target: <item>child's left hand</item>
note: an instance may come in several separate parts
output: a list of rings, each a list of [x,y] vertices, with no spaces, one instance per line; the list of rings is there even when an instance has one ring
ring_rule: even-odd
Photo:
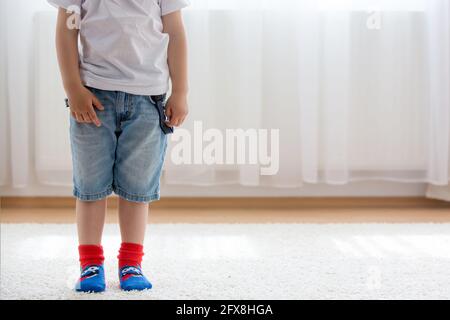
[[[187,96],[186,94],[181,94],[174,92],[168,100],[166,106],[166,114],[169,119],[166,123],[172,127],[178,127],[182,125],[188,113],[188,109]]]

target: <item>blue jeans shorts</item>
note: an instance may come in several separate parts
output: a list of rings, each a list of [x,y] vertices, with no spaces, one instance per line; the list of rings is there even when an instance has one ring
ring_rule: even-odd
[[[70,115],[70,138],[73,168],[73,195],[83,201],[96,201],[107,197],[113,192],[123,199],[134,202],[151,202],[160,199],[160,179],[167,147],[167,137],[160,128],[159,114],[154,102],[150,96],[134,95],[117,91],[108,91],[92,88],[88,88],[100,101],[104,107],[105,111],[95,110],[102,125],[98,127],[91,123],[79,123]]]

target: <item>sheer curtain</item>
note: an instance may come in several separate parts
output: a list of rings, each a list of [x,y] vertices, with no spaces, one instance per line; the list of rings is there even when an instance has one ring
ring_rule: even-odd
[[[261,176],[258,165],[238,165],[174,164],[171,155],[176,142],[172,141],[163,177],[165,184],[204,185],[238,184],[248,186],[298,187],[305,183],[345,184],[351,181],[374,180],[429,183],[438,186],[448,186],[449,177],[450,101],[449,95],[450,81],[450,3],[446,0],[340,0],[280,0],[274,1],[252,0],[191,0],[192,5],[184,14],[189,37],[191,89],[190,100],[191,113],[185,128],[194,135],[194,122],[201,122],[204,130],[211,129],[279,129],[280,140],[279,173],[272,176]],[[1,39],[0,106],[0,185],[26,187],[34,178],[42,185],[70,186],[71,182],[70,152],[67,133],[68,119],[60,101],[64,97],[57,70],[53,44],[55,11],[42,0],[5,0],[0,2]]]
[[[192,84],[190,130],[194,133],[193,120],[200,120],[207,128],[280,128],[280,170],[276,176],[260,176],[258,167],[245,165],[235,167],[179,165],[167,164],[166,180],[170,183],[179,183],[205,185],[224,184],[261,185],[292,187],[308,183],[344,184],[358,180],[378,180],[412,182],[426,182],[437,185],[449,185],[449,72],[449,2],[440,0],[428,1],[257,1],[201,1],[194,1],[194,11],[186,17],[192,53],[191,66]]]

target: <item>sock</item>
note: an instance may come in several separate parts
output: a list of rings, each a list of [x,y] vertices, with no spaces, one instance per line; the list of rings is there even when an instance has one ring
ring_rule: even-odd
[[[149,289],[153,286],[143,274],[141,268],[142,258],[144,254],[143,250],[143,246],[139,244],[127,243],[122,243],[119,253],[118,257],[119,261],[119,275],[120,285],[122,289],[127,291],[136,290],[142,290]]]
[[[144,254],[143,250],[143,246],[139,244],[129,243],[122,243],[120,248],[118,257],[119,261],[119,269],[123,268],[125,266],[140,266],[142,262],[142,258]]]
[[[102,246],[98,245],[80,245],[79,248],[80,260],[81,272],[80,279],[76,282],[75,290],[81,292],[100,292],[104,291],[106,287],[104,271],[103,264],[104,259]]]
[[[90,265],[102,265],[104,260],[103,251],[103,247],[100,245],[79,245],[78,249],[79,251],[79,259],[82,270],[83,269]]]

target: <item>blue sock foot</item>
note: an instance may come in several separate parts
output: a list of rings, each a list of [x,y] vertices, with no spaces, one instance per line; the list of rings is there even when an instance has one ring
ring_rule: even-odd
[[[103,265],[90,265],[82,270],[80,278],[76,284],[75,290],[79,292],[102,292],[106,289],[104,269]]]
[[[148,280],[143,274],[140,266],[124,266],[119,270],[119,274],[120,286],[122,290],[128,291],[137,290],[139,291],[153,288],[152,285]]]

